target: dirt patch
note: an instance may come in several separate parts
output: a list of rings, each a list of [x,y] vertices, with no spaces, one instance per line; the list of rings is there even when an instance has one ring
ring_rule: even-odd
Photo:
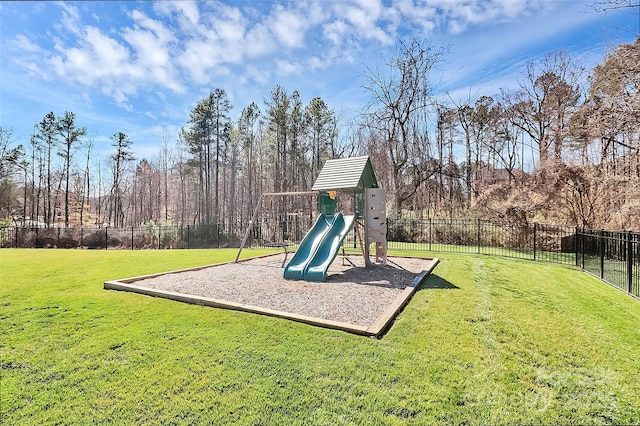
[[[329,269],[326,282],[312,282],[284,280],[282,264],[284,259],[283,254],[231,263],[137,279],[120,280],[136,287],[230,302],[236,305],[243,305],[335,322],[350,324],[366,328],[370,327],[407,293],[409,286],[413,294],[416,276],[435,265],[431,259],[403,258],[389,258],[388,265],[376,265],[371,268],[364,268],[364,262],[361,256],[337,257]]]

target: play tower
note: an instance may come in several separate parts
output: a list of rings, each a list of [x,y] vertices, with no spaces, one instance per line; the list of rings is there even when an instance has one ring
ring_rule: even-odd
[[[386,263],[387,242],[386,237],[385,189],[379,188],[369,156],[327,160],[311,190],[318,193],[317,198],[318,218],[313,226],[303,239],[290,262],[285,266],[284,278],[311,281],[325,281],[328,269],[335,258],[347,234],[355,227],[365,262],[366,267],[372,266],[369,250],[370,244],[375,243],[375,258],[377,263]]]

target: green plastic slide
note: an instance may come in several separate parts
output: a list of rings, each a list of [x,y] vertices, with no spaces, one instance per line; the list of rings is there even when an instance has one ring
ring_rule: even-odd
[[[307,263],[315,253],[315,250],[320,243],[327,230],[330,229],[335,217],[320,214],[312,229],[306,234],[292,258],[285,268],[284,275],[284,279],[304,280],[304,270]]]
[[[351,228],[353,224],[354,216],[344,216],[340,213],[336,215],[332,225],[327,231],[318,246],[314,255],[307,264],[304,271],[304,281],[326,281],[327,271],[329,267],[335,259],[344,239]]]
[[[325,281],[328,268],[334,260],[343,241],[353,224],[354,216],[343,216],[340,212],[332,217],[321,214],[312,228],[303,239],[295,254],[286,267],[284,273],[284,278],[288,279],[312,281]]]

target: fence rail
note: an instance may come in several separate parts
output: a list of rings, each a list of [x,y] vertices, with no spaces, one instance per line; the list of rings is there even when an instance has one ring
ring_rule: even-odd
[[[585,230],[578,230],[577,235],[578,246],[577,253],[577,265],[602,280],[640,299],[640,233],[632,232],[620,232]]]
[[[474,253],[572,265],[578,266],[613,286],[640,299],[640,232],[624,232],[598,231],[562,226],[514,223],[503,221],[475,219],[422,219],[389,217],[388,222],[388,238],[390,250]],[[101,249],[163,249],[238,248],[247,227],[246,223],[220,223],[203,225],[149,226],[119,228],[26,228],[16,227],[0,228],[0,247],[42,248],[47,247]],[[312,224],[310,218],[295,216],[286,220],[259,221],[253,224],[246,247],[270,247],[279,242],[298,244]],[[357,248],[355,231],[345,239],[345,247]]]

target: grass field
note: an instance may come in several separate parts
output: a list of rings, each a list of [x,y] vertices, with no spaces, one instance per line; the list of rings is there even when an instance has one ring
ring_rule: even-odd
[[[640,302],[578,270],[555,265],[477,255],[437,253],[442,260],[384,337],[378,340],[269,317],[184,304],[128,293],[102,290],[102,281],[231,260],[237,252],[222,250],[136,251],[103,251],[0,249],[0,424],[237,424],[525,424],[636,424],[640,422]],[[264,253],[256,250],[244,250],[246,256]]]

